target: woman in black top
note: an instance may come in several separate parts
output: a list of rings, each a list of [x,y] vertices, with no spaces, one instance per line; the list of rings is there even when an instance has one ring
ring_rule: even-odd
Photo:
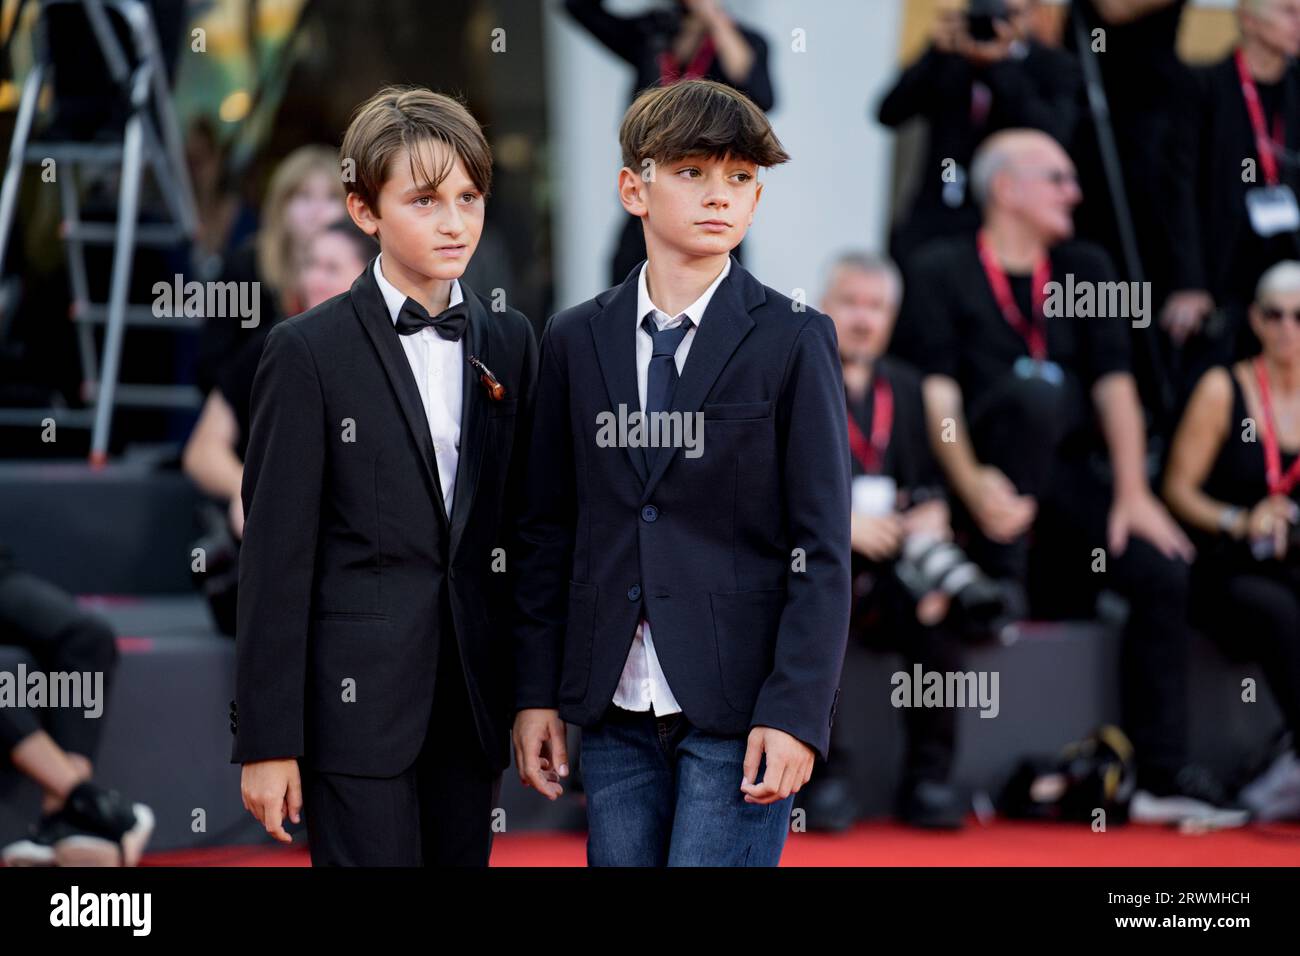
[[[1207,371],[1196,387],[1174,440],[1164,490],[1171,509],[1201,537],[1191,590],[1192,617],[1233,656],[1258,658],[1292,733],[1292,745],[1263,776],[1242,791],[1242,801],[1263,819],[1300,818],[1300,571],[1300,262],[1284,262],[1264,273],[1248,319],[1264,350],[1257,357]]]

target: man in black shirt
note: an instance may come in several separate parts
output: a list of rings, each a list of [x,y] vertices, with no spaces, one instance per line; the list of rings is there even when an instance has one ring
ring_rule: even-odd
[[[973,163],[973,187],[985,217],[978,237],[939,241],[917,253],[895,347],[922,370],[932,445],[958,498],[955,523],[969,536],[968,552],[997,576],[1029,582],[1029,530],[1044,555],[1060,562],[1047,577],[1075,595],[1107,585],[1129,601],[1121,671],[1124,725],[1136,745],[1140,789],[1131,810],[1139,819],[1164,820],[1213,815],[1224,799],[1217,786],[1186,766],[1187,678],[1187,575],[1192,546],[1148,486],[1143,414],[1128,362],[1129,325],[1150,320],[1141,290],[1117,283],[1105,252],[1073,241],[1072,212],[1080,197],[1074,166],[1060,145],[1041,132],[1025,130],[999,132],[980,148]]]
[[[1243,0],[1239,9],[1242,44],[1216,64],[1193,71],[1197,95],[1186,100],[1176,126],[1175,148],[1169,153],[1166,212],[1167,241],[1180,251],[1174,262],[1174,289],[1164,307],[1162,320],[1175,344],[1190,343],[1183,380],[1187,390],[1209,363],[1226,363],[1258,349],[1244,318],[1259,277],[1274,263],[1300,255],[1300,213],[1296,212],[1296,196],[1300,189],[1300,73],[1294,58],[1300,54],[1300,0]],[[1210,328],[1204,325],[1216,305],[1221,312]]]
[[[1005,0],[1006,19],[993,21],[998,36],[985,42],[970,37],[965,16],[954,9],[938,14],[930,47],[900,77],[879,105],[878,120],[892,129],[919,115],[927,121],[927,149],[919,188],[910,211],[893,234],[890,254],[903,265],[911,252],[932,238],[959,233],[973,234],[979,223],[979,211],[968,195],[969,162],[977,146],[987,136],[1001,129],[1026,127],[1042,129],[1068,145],[1078,119],[1081,82],[1078,66],[1070,56],[1035,40],[1030,29],[1037,0]]]

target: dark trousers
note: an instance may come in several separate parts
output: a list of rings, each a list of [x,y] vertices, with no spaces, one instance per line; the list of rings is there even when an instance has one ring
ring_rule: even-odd
[[[1123,725],[1133,742],[1140,772],[1170,774],[1185,763],[1188,704],[1187,656],[1191,632],[1188,621],[1189,567],[1184,561],[1167,558],[1145,540],[1131,536],[1123,554],[1105,553],[1105,571],[1093,571],[1095,549],[1106,549],[1107,521],[1113,493],[1106,477],[1086,454],[1063,454],[1062,442],[1086,419],[1088,397],[1072,378],[1058,387],[1039,379],[1010,376],[972,404],[969,427],[978,460],[1000,468],[1020,491],[1038,499],[1038,516],[1030,534],[1006,546],[986,540],[963,509],[955,509],[954,522],[966,537],[967,553],[991,575],[1015,579],[1027,585],[1036,617],[1092,617],[1098,591],[1109,588],[1127,600],[1129,613],[1122,637],[1120,681]]]
[[[499,798],[501,775],[491,769],[481,746],[469,702],[454,636],[448,628],[442,635],[432,711],[427,737],[414,765],[394,778],[373,778],[315,771],[306,760],[303,764],[304,809],[313,866],[487,866],[491,849],[495,808]]]
[[[104,673],[103,692],[107,696],[118,655],[113,632],[102,620],[80,608],[72,597],[57,587],[29,573],[17,570],[0,574],[0,644],[19,647],[28,652],[43,672]],[[64,750],[93,759],[99,744],[103,720],[85,716],[83,708],[51,707],[39,713],[24,707],[0,707],[0,746],[6,756],[21,742],[43,727]]]

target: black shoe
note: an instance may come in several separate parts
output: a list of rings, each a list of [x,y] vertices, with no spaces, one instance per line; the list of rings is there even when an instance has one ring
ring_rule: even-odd
[[[107,790],[89,782],[83,782],[71,792],[64,806],[57,815],[68,830],[53,843],[58,866],[136,866],[154,827],[154,818],[150,809],[143,804],[129,802],[114,790]]]
[[[1175,772],[1139,769],[1137,786],[1129,806],[1129,817],[1132,822],[1166,824],[1175,824],[1189,828],[1218,829],[1242,826],[1249,820],[1249,812],[1228,798],[1224,789],[1209,771],[1196,765],[1186,765]]]
[[[58,840],[74,832],[58,812],[43,816],[39,823],[30,825],[28,836],[10,844],[0,851],[0,858],[6,866],[20,867],[31,866],[55,866],[57,862],[54,846]]]
[[[808,831],[831,832],[842,832],[851,828],[858,818],[858,810],[851,786],[847,781],[834,776],[818,778],[814,777],[813,782],[800,793],[799,805],[805,812]]]
[[[963,828],[968,804],[958,790],[945,782],[922,780],[904,790],[900,800],[898,815],[903,822],[911,826],[929,829],[941,829],[954,830]]]

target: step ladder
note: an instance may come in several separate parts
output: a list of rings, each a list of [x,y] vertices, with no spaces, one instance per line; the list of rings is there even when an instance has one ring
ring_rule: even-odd
[[[53,161],[62,212],[61,235],[65,245],[72,297],[71,318],[76,324],[84,409],[0,409],[0,424],[35,424],[48,417],[71,427],[91,428],[90,465],[101,468],[107,459],[113,411],[118,406],[157,408],[198,408],[203,398],[197,387],[171,384],[131,384],[118,382],[125,332],[129,326],[175,329],[198,328],[203,317],[155,316],[152,307],[127,302],[136,247],[171,247],[193,240],[197,224],[197,213],[157,37],[149,7],[138,0],[43,0],[40,27],[46,26],[44,12],[59,3],[83,7],[113,82],[126,99],[129,112],[120,139],[88,142],[30,141],[41,91],[52,70],[48,42],[34,42],[34,62],[22,90],[0,196],[0,263],[4,262],[24,167]],[[77,173],[91,175],[120,169],[115,222],[86,222],[81,219]],[[108,302],[91,302],[85,256],[88,245],[113,246]],[[138,223],[141,189],[146,168],[151,172],[170,219],[164,223]],[[110,16],[125,24],[131,50],[123,50]],[[95,326],[104,327],[102,355],[96,350]]]

